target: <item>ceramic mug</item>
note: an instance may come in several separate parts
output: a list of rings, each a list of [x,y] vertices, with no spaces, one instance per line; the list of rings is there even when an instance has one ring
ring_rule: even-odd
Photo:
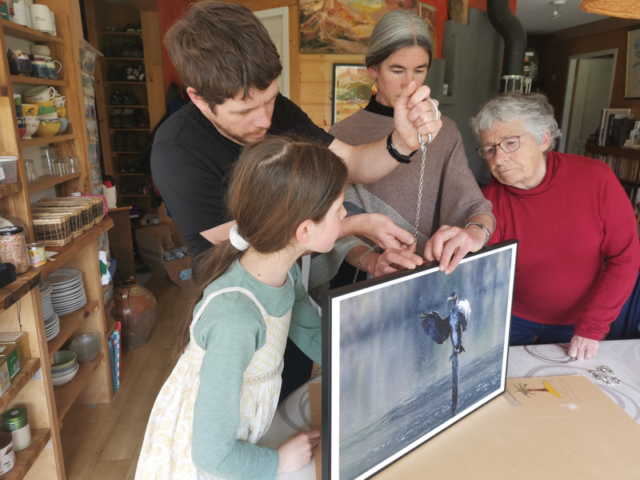
[[[66,118],[67,114],[66,108],[64,107],[56,107],[56,111],[57,113],[59,118]]]
[[[13,10],[14,14],[11,20],[15,23],[25,26],[28,26],[28,22],[27,18],[29,14],[29,7],[26,5],[25,0],[14,0],[13,5]]]
[[[31,16],[33,28],[41,31],[47,33],[53,33],[53,27],[50,9],[46,5],[38,4],[34,4],[31,8]]]
[[[22,99],[21,94],[13,94],[14,104],[17,105],[21,105],[22,103]]]
[[[36,103],[47,102],[53,99],[57,93],[54,87],[50,87],[42,86],[27,90],[23,94],[24,99],[31,103]]]
[[[58,95],[54,99],[54,103],[56,107],[65,107],[66,103],[66,98],[67,97]]]
[[[45,62],[48,72],[48,78],[52,79],[56,79],[58,78],[58,74],[62,69],[62,65],[60,61],[54,60],[50,60]],[[59,64],[59,68],[56,68],[56,63]]]
[[[34,72],[36,77],[41,78],[49,78],[49,70],[45,61],[41,60],[34,60],[32,63]],[[38,58],[42,58],[40,57],[35,57]]]
[[[35,45],[35,44],[31,46],[31,53],[35,56],[50,57],[51,53],[49,47],[45,45]]]
[[[38,105],[22,103],[22,113],[24,117],[37,117],[39,113],[40,106]]]

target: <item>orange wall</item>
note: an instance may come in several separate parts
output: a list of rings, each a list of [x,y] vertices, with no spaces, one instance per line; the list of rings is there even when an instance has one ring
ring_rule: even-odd
[[[165,34],[175,20],[182,16],[187,6],[194,1],[191,0],[158,0],[161,34],[163,39]],[[441,57],[442,41],[444,30],[444,23],[448,18],[448,13],[447,8],[448,0],[425,0],[425,2],[436,7],[436,30],[438,50],[435,55],[437,59]],[[167,52],[163,44],[163,60],[165,72],[165,89],[172,82],[180,83],[179,75],[171,62]],[[469,0],[469,8],[475,8],[485,12],[487,8],[487,0]],[[511,9],[514,13],[516,9],[517,0],[509,0]]]

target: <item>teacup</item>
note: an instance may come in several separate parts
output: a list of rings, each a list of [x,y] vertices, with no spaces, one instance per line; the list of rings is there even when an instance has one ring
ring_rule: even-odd
[[[28,90],[23,93],[23,96],[25,100],[31,103],[38,103],[47,102],[53,99],[57,92],[54,87],[39,86]]]
[[[54,99],[54,103],[56,107],[65,107],[66,103],[66,97],[64,96],[56,96]]]
[[[44,60],[40,60],[36,59],[32,63],[34,73],[36,77],[41,78],[49,78],[49,70],[47,64]],[[38,58],[43,58],[41,57],[35,57]]]
[[[56,79],[58,78],[58,74],[62,69],[62,65],[60,61],[54,60],[53,60],[44,61],[48,71],[48,78],[52,79]],[[60,65],[59,68],[56,68],[56,63]]]
[[[21,94],[13,94],[13,97],[15,105],[21,105],[22,103],[22,99]]]
[[[32,138],[32,136],[37,130],[40,124],[40,119],[35,116],[28,116],[30,117],[25,117],[26,129],[24,136],[21,138],[24,140],[28,140]]]
[[[22,112],[23,116],[28,117],[37,117],[39,113],[40,106],[36,104],[31,104],[23,103],[22,106]]]
[[[61,134],[65,132],[69,124],[69,120],[66,118],[60,118],[61,126],[60,130],[59,130],[58,134]]]
[[[43,115],[53,113],[57,113],[57,109],[56,107],[52,105],[53,106],[40,106],[40,108],[39,115]]]
[[[56,110],[59,118],[66,118],[67,114],[66,108],[64,107],[56,107]]]

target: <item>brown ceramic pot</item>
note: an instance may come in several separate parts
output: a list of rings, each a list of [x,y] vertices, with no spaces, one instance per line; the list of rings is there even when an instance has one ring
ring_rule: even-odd
[[[132,276],[119,287],[115,291],[116,313],[118,320],[122,322],[122,338],[123,346],[130,349],[137,348],[144,345],[149,341],[152,329],[156,319],[156,299],[150,291],[139,285]]]

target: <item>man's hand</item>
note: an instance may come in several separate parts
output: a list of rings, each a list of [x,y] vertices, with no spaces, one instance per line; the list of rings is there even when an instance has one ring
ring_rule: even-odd
[[[424,253],[425,259],[429,261],[440,261],[439,269],[449,274],[455,269],[467,253],[472,252],[476,252],[482,248],[486,239],[486,234],[482,229],[476,226],[470,226],[464,229],[457,227],[442,225],[437,231],[429,240],[426,245]]]
[[[376,277],[387,274],[406,269],[413,270],[418,266],[422,265],[423,261],[419,256],[414,254],[415,245],[412,245],[409,250],[387,249],[381,254],[374,252],[367,254],[362,263],[361,268]]]
[[[360,235],[366,237],[385,250],[390,248],[404,250],[415,243],[413,235],[397,226],[391,219],[384,215],[380,214],[360,214],[345,218],[342,222],[342,226],[340,238],[353,235]]]
[[[574,335],[571,340],[568,352],[568,355],[577,359],[578,360],[586,360],[596,357],[600,343],[599,341],[585,338],[580,336]]]
[[[426,143],[429,132],[434,140],[442,126],[442,121],[436,117],[436,110],[429,99],[430,89],[424,85],[418,88],[416,82],[412,81],[401,93],[399,98],[394,106],[394,123],[395,131],[392,138],[393,144],[399,152],[406,155],[420,148],[420,144],[418,140],[418,133],[422,134],[422,138]]]

